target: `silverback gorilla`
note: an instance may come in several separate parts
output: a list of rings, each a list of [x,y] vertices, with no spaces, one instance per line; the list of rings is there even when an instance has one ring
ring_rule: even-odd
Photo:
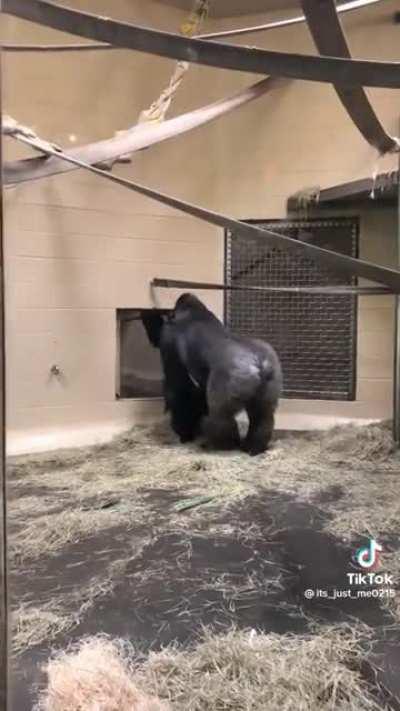
[[[187,293],[179,297],[169,317],[163,317],[157,312],[142,312],[142,320],[151,344],[160,349],[164,375],[164,393],[166,410],[171,412],[171,426],[183,443],[194,439],[202,431],[211,447],[227,449],[239,447],[253,456],[267,450],[274,428],[274,415],[282,388],[282,374],[278,356],[270,345],[262,340],[240,337],[230,334],[213,313],[194,295]],[[235,415],[244,410],[248,413],[249,422],[248,432],[241,446],[239,433]]]

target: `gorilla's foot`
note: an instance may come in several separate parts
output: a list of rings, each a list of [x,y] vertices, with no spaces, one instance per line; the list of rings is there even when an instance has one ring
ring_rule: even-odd
[[[245,452],[251,456],[256,456],[264,453],[268,450],[270,446],[270,442],[250,442],[250,443],[245,440],[242,444],[241,450]]]
[[[241,440],[236,420],[232,417],[227,417],[223,418],[219,417],[209,417],[204,419],[203,427],[203,431],[206,438],[206,442],[210,449],[219,450],[229,450],[240,449]]]
[[[191,433],[189,434],[183,434],[179,435],[180,442],[183,444],[189,443],[194,441],[195,439],[195,434]]]

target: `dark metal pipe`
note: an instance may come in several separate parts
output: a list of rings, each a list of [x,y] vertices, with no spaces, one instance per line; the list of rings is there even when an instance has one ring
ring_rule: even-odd
[[[6,441],[5,408],[5,334],[4,301],[4,217],[3,190],[2,151],[2,142],[0,138],[0,708],[5,711],[8,707],[8,599],[7,576],[7,496],[5,453]],[[0,49],[0,123],[2,120],[2,53]],[[0,13],[2,8],[2,0],[0,0]]]
[[[399,448],[400,446],[400,295],[395,295],[395,302],[394,328],[395,332],[394,353],[393,388],[393,438]],[[397,221],[397,265],[400,265],[400,179],[398,185]],[[400,159],[399,161],[399,170],[400,168]]]
[[[393,293],[392,290],[384,287],[363,287],[354,285],[302,287],[279,287],[248,285],[229,285],[204,282],[199,282],[187,280],[179,280],[155,277],[151,283],[153,287],[160,288],[176,288],[183,289],[190,288],[202,290],[246,291],[253,291],[271,293],[310,294],[343,295],[389,295]]]

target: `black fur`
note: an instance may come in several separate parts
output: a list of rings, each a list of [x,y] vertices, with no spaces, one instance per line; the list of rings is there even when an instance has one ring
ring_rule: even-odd
[[[270,345],[260,340],[232,336],[202,302],[192,294],[184,294],[179,298],[169,319],[156,320],[156,313],[151,326],[143,320],[151,342],[160,348],[164,371],[166,408],[171,411],[172,426],[183,442],[194,438],[198,432],[201,419],[204,434],[211,445],[218,448],[231,448],[240,446],[252,456],[265,451],[268,447],[274,428],[274,415],[282,388],[282,375],[278,356]],[[249,418],[249,431],[241,446],[235,415],[245,409]]]
[[[164,375],[164,393],[165,411],[171,412],[171,427],[183,443],[194,440],[200,433],[200,424],[203,417],[208,414],[205,392],[195,385],[191,379],[186,368],[180,360],[175,339],[175,333],[171,318],[161,316],[159,312],[146,312],[140,314],[151,345],[160,349]]]

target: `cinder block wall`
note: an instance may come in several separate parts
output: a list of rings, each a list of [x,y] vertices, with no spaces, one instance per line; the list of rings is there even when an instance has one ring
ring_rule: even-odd
[[[161,402],[116,400],[116,309],[159,305],[171,306],[177,294],[167,291],[151,294],[150,281],[155,276],[220,281],[223,267],[223,243],[218,230],[79,170],[7,190],[5,208],[6,288],[7,310],[7,413],[10,451],[92,441],[137,422],[146,422],[162,415]],[[4,62],[4,100],[6,112],[65,147],[101,139],[135,123],[141,110],[148,107],[167,83],[175,62],[137,53],[119,51],[61,55],[8,55]],[[213,206],[216,190],[213,133],[206,128],[159,147],[136,154],[132,165],[117,168],[120,174],[190,200]],[[150,0],[114,0],[112,16],[177,32],[185,14]],[[220,96],[209,71],[195,67],[171,115],[211,101]],[[30,42],[75,41],[72,37],[7,17],[1,29],[9,41]],[[111,12],[109,2],[97,0],[71,4],[104,14]],[[31,154],[9,140],[5,146],[7,159]],[[222,295],[209,295],[209,304],[221,314]],[[51,377],[50,370],[54,363],[62,369],[61,378]]]
[[[133,423],[148,421],[161,415],[161,403],[114,399],[117,350],[115,309],[152,306],[155,302],[148,284],[154,275],[219,282],[223,276],[223,234],[218,230],[92,176],[78,171],[9,189],[6,194],[5,227],[7,322],[7,385],[9,450],[18,451],[95,441]],[[306,185],[326,186],[371,174],[377,158],[351,124],[330,86],[290,81],[284,87],[209,126],[136,154],[131,165],[117,167],[120,174],[240,218],[284,218],[287,196]],[[173,65],[171,61],[133,52],[115,51],[64,55],[8,55],[4,62],[4,111],[56,142],[68,146],[104,138],[135,123],[139,112],[151,103],[168,81]],[[391,299],[360,298],[357,401],[353,403],[283,402],[278,426],[302,426],[331,423],[341,417],[389,417],[391,410],[391,345],[393,337]],[[355,56],[398,59],[398,27],[390,22],[397,3],[390,1],[345,16],[344,23]],[[182,86],[171,114],[178,114],[234,92],[257,79],[241,73],[192,67]],[[395,212],[361,209],[361,255],[387,263],[395,262]],[[112,16],[175,31],[185,15],[154,0],[114,0]],[[267,48],[313,53],[314,49],[305,27],[297,26],[241,39]],[[71,37],[7,17],[1,31],[8,41],[44,42],[71,41]],[[369,93],[389,131],[398,132],[398,91],[374,90]],[[265,15],[208,22],[209,29],[256,23],[265,19]],[[105,14],[111,12],[107,0],[75,0],[72,5]],[[28,155],[25,149],[6,141],[6,158]],[[158,305],[169,306],[177,294],[161,290],[156,296]],[[217,313],[221,313],[222,295],[202,293]],[[50,368],[55,363],[63,370],[61,379],[51,377]],[[394,157],[380,162],[379,169],[395,165]]]

